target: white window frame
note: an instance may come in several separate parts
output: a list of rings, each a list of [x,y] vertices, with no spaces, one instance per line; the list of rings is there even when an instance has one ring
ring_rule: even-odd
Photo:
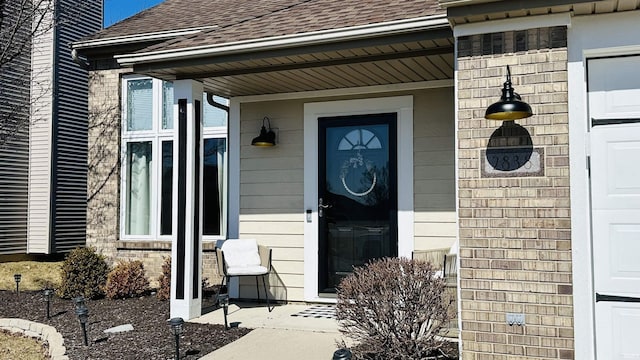
[[[122,78],[121,85],[121,141],[120,212],[120,239],[130,241],[172,241],[172,234],[161,235],[161,210],[162,166],[162,142],[171,141],[175,144],[174,129],[162,129],[163,80],[137,75],[127,75]],[[151,180],[150,226],[151,230],[149,235],[136,235],[126,234],[126,224],[128,193],[127,189],[128,173],[127,169],[128,163],[127,145],[133,142],[151,142],[152,159]],[[152,79],[152,92],[153,105],[152,112],[152,130],[128,131],[128,106],[127,102],[128,92],[127,83],[131,81]],[[216,127],[204,127],[202,131],[203,135],[203,141],[207,139],[226,139],[227,158],[224,165],[224,174],[228,174],[228,131],[226,125]],[[215,241],[226,238],[228,231],[228,224],[221,224],[222,235],[203,235],[203,241]],[[228,208],[222,210],[228,213]],[[227,197],[228,203],[228,194],[222,194]],[[207,100],[204,96],[203,102]]]

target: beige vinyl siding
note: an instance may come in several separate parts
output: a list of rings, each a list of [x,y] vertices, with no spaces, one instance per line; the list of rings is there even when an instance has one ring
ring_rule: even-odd
[[[304,103],[322,101],[326,99],[288,100],[241,104],[240,145],[240,203],[239,236],[243,238],[255,238],[260,243],[273,249],[273,262],[274,274],[270,277],[271,293],[278,299],[301,302],[304,298],[304,233],[305,215],[303,206],[304,192],[303,129]],[[455,240],[456,232],[454,164],[454,100],[452,88],[426,90],[367,96],[351,96],[349,99],[405,95],[414,95],[415,216],[415,248],[422,249],[450,247]],[[252,138],[258,135],[264,116],[270,116],[272,128],[277,128],[277,146],[269,148],[254,147],[250,145]],[[255,298],[256,288],[255,279],[243,279],[239,295],[244,298]],[[340,100],[345,98],[330,98],[330,100]]]
[[[273,249],[273,273],[270,279],[270,291],[279,299],[302,300],[304,283],[303,276],[304,241],[303,182],[304,172],[303,149],[303,102],[298,100],[243,104],[241,110],[241,121],[240,228],[240,238],[256,238],[258,242]],[[258,135],[264,116],[270,116],[272,128],[277,128],[277,146],[270,148],[255,147],[250,145],[252,138]],[[241,297],[255,297],[255,285],[253,280],[245,280],[241,289]]]
[[[52,138],[51,132],[53,111],[52,106],[53,96],[52,71],[54,60],[54,31],[49,31],[34,38],[32,53],[32,75],[31,88],[32,122],[30,129],[29,150],[29,200],[28,223],[28,253],[36,253],[45,254],[49,252],[50,207]],[[47,23],[42,27],[49,27]],[[47,20],[51,22],[51,17]]]
[[[415,250],[423,250],[448,248],[455,242],[457,231],[455,204],[455,143],[454,88],[441,88],[426,90],[416,93],[414,100],[414,192]]]

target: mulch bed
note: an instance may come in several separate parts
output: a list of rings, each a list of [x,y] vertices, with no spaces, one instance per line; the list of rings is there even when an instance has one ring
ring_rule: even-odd
[[[75,313],[73,301],[53,297],[50,309],[51,319],[46,318],[46,305],[41,292],[21,292],[19,297],[12,291],[0,291],[0,318],[19,318],[39,322],[53,326],[62,334],[69,359],[173,359],[175,355],[175,341],[167,321],[169,317],[169,301],[161,301],[151,295],[142,297],[119,300],[100,299],[85,301],[89,312],[88,338],[89,346],[84,346],[84,339],[78,319]],[[222,325],[215,325],[184,323],[184,333],[180,339],[180,359],[197,359],[247,334],[251,330],[240,328],[232,328],[226,331]],[[134,331],[106,335],[103,330],[123,324],[133,324]]]

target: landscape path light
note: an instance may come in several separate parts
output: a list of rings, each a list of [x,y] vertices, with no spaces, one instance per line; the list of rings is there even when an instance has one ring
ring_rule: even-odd
[[[184,320],[180,317],[176,317],[169,320],[171,331],[175,338],[175,360],[179,360],[179,338],[182,333],[183,335],[183,328]]]
[[[339,349],[335,351],[333,355],[332,360],[351,360],[352,358],[352,354],[350,350],[346,349]]]
[[[74,298],[75,307],[76,311],[81,308],[86,308],[85,302],[85,298],[81,295],[78,296]]]
[[[44,300],[46,301],[46,315],[47,319],[50,319],[50,302],[54,292],[54,290],[49,288],[45,288],[43,291]]]
[[[225,330],[229,330],[227,329],[229,328],[227,319],[228,315],[229,298],[229,294],[227,293],[220,293],[218,296],[218,303],[223,309],[225,328]]]
[[[14,278],[16,285],[16,292],[19,297],[19,284],[21,281],[22,274],[14,274]]]
[[[88,321],[88,310],[85,305],[84,307],[76,308],[76,314],[78,317],[81,327],[83,333],[84,341],[84,346],[88,346],[87,330],[86,326]]]

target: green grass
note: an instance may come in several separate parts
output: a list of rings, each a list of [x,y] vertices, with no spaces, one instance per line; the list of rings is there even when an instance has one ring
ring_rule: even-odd
[[[50,358],[45,353],[44,348],[42,343],[35,339],[26,337],[20,335],[8,333],[0,331],[0,358],[4,360],[45,360]]]
[[[0,290],[15,290],[16,286],[14,278],[14,274],[18,273],[22,275],[20,286],[20,290],[40,290],[47,286],[56,288],[61,284],[60,274],[62,261],[56,262],[17,261],[19,262],[8,262],[0,263]]]

